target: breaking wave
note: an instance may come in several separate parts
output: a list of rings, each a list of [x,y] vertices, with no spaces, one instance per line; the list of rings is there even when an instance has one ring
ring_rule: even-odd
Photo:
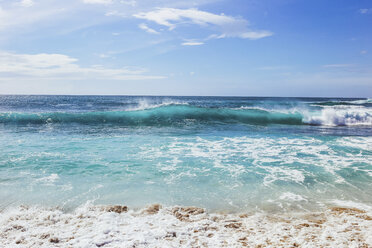
[[[122,111],[82,112],[26,113],[14,112],[6,112],[0,113],[0,123],[11,124],[37,124],[60,123],[97,124],[103,124],[107,123],[130,126],[158,126],[181,125],[193,123],[195,124],[232,123],[236,123],[258,125],[281,124],[288,125],[325,125],[327,126],[372,125],[372,109],[361,107],[357,108],[353,107],[344,108],[330,107],[326,107],[316,111],[297,109],[283,111],[260,108],[241,108],[237,109],[227,108],[221,108],[201,107],[178,103],[170,103],[153,106],[141,106],[140,108]]]
[[[308,123],[314,125],[337,126],[356,126],[360,125],[367,126],[372,126],[372,109],[362,108],[358,108],[352,107],[354,108],[324,108],[318,113],[311,115],[307,114],[304,118],[304,123]]]

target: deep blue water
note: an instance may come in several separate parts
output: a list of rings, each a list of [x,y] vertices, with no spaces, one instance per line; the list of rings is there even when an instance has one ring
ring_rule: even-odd
[[[372,108],[372,99],[299,98],[219,97],[161,97],[139,96],[0,96],[0,207],[23,204],[56,205],[70,209],[91,200],[97,204],[109,204],[118,203],[138,207],[153,203],[168,205],[194,205],[217,210],[262,209],[267,210],[297,210],[321,208],[337,201],[353,202],[372,206]]]

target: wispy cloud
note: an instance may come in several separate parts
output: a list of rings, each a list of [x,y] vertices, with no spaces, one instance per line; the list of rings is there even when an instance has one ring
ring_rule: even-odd
[[[6,52],[0,52],[0,79],[5,78],[15,78],[19,77],[32,79],[37,78],[71,79],[90,79],[88,78],[111,80],[135,80],[156,79],[165,78],[161,76],[156,76],[146,75],[144,69],[139,69],[121,68],[117,69],[107,68],[98,65],[89,67],[83,67],[77,64],[78,60],[69,56],[61,54],[47,54],[43,53],[39,54],[18,54]]]
[[[153,34],[159,34],[159,32],[149,27],[144,23],[140,23],[142,24],[139,24],[139,28],[146,31],[147,32]]]
[[[56,6],[39,6],[39,4],[34,4],[34,2],[29,0],[24,0],[12,5],[7,5],[5,9],[0,6],[0,32],[5,31],[6,35],[0,35],[0,39],[5,37],[9,37],[11,33],[24,31],[28,32],[32,29],[36,29],[54,22],[56,19],[60,18],[61,14],[65,14],[65,9],[61,7],[56,4]],[[40,24],[37,26],[34,24]]]
[[[181,44],[181,45],[186,46],[197,46],[205,44],[203,43],[205,42],[193,41],[186,41],[182,43]]]
[[[209,39],[218,39],[230,37],[237,37],[245,39],[249,39],[254,40],[263,38],[268,37],[273,35],[273,33],[269,31],[264,31],[264,30],[262,31],[249,31],[243,32],[235,35],[227,34],[229,33],[224,33],[220,35],[213,35],[209,36]]]
[[[194,8],[188,9],[164,8],[156,8],[155,10],[147,12],[141,12],[137,14],[134,14],[134,17],[154,22],[159,25],[166,26],[169,30],[173,30],[179,26],[189,24],[197,25],[204,28],[208,28],[212,30],[216,30],[220,33],[211,35],[205,39],[216,39],[232,37],[247,39],[259,39],[273,35],[272,32],[264,30],[252,30],[249,26],[249,22],[241,17],[234,17],[223,14],[216,14],[199,10]]]
[[[366,9],[368,8],[362,8],[364,9],[360,9],[359,12],[359,13],[364,14],[371,14],[372,12],[372,8]]]

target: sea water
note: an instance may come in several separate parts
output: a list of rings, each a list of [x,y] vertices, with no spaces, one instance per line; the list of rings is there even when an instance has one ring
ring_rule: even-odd
[[[236,212],[246,210],[285,211],[321,209],[338,201],[372,207],[372,99],[221,97],[164,97],[142,96],[0,96],[0,208],[23,205],[57,206],[67,210],[76,208],[89,201],[94,204],[124,204],[134,208],[140,208],[149,204],[158,203],[168,206],[181,205],[192,205],[216,211]]]

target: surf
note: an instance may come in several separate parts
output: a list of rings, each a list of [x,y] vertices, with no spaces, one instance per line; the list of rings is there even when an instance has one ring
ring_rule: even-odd
[[[60,123],[65,124],[74,123],[91,125],[98,124],[114,124],[128,126],[161,126],[193,124],[228,124],[235,123],[240,124],[263,125],[277,124],[288,125],[325,125],[327,126],[372,125],[372,115],[371,110],[364,108],[323,108],[317,111],[306,109],[278,110],[273,110],[262,108],[220,108],[193,106],[186,104],[162,104],[155,106],[149,106],[132,110],[112,111],[76,112],[25,113],[23,112],[6,112],[0,113],[0,123],[9,124],[47,124]]]
[[[214,108],[209,108],[184,105],[167,105],[139,110],[123,111],[87,112],[74,113],[68,112],[40,113],[0,113],[0,123],[29,124],[68,123],[91,124],[102,124],[106,123],[128,125],[128,126],[155,125],[163,126],[179,124],[184,124],[193,122],[204,123],[232,123],[255,124],[281,124],[298,125],[302,124],[302,118],[301,114],[293,113],[288,113],[272,112],[255,109],[248,110],[242,109]]]

